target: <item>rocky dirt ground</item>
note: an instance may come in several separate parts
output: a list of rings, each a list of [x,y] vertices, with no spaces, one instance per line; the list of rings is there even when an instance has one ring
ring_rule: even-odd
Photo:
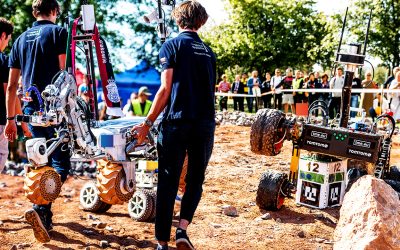
[[[214,152],[208,168],[203,197],[194,220],[188,232],[197,249],[230,249],[234,250],[267,249],[333,249],[332,237],[339,214],[339,208],[318,210],[296,205],[293,200],[287,199],[282,210],[278,212],[269,212],[265,219],[261,218],[267,211],[260,211],[255,204],[256,192],[260,175],[267,169],[288,170],[292,143],[286,142],[283,152],[275,157],[267,157],[253,154],[250,150],[249,141],[250,128],[230,125],[222,125],[217,128]],[[153,236],[154,223],[144,223],[133,221],[127,213],[127,205],[115,205],[107,213],[100,215],[85,212],[79,208],[79,191],[86,180],[71,177],[64,185],[61,195],[53,205],[54,219],[54,229],[50,234],[52,240],[46,244],[40,244],[34,238],[29,225],[24,222],[23,212],[30,207],[29,201],[23,196],[23,178],[3,175],[0,178],[0,249],[101,249],[101,241],[107,241],[109,249],[154,249],[156,244]],[[238,216],[232,217],[222,214],[222,208],[227,205],[237,208]],[[397,147],[396,145],[392,155],[392,162],[400,161]],[[100,229],[94,225],[99,221],[104,223],[105,229]]]

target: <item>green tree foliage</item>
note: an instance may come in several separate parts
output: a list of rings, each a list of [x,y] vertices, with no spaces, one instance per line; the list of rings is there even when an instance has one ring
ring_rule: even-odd
[[[36,20],[32,15],[32,1],[20,0],[0,0],[0,17],[4,17],[13,22],[14,26],[14,32],[12,36],[13,40],[19,36],[23,32]]]
[[[364,41],[367,26],[368,18],[371,8],[373,11],[372,19],[367,50],[368,54],[379,58],[383,61],[383,65],[391,67],[400,65],[400,1],[388,0],[353,0],[355,7],[351,9],[350,24],[351,30],[356,36],[360,42]]]
[[[156,7],[157,2],[153,0],[90,0],[86,1],[80,0],[67,0],[59,2],[61,6],[61,15],[63,18],[58,19],[59,24],[63,24],[68,16],[75,18],[80,17],[81,5],[84,2],[94,5],[97,25],[101,34],[112,48],[126,48],[132,58],[148,60],[151,65],[158,66],[158,52],[161,46],[161,43],[156,31],[156,23],[150,24],[146,24],[143,20],[142,16]],[[23,32],[29,28],[35,20],[32,14],[32,0],[0,0],[0,16],[7,18],[13,22],[15,27],[13,35],[13,41]],[[118,4],[122,2],[132,3],[132,8],[128,12],[125,10],[122,15]],[[170,8],[164,6],[167,25],[176,30],[170,18]],[[121,31],[130,29],[134,32],[134,36],[127,41]],[[112,61],[116,64],[120,63],[119,56],[112,50],[110,50]],[[111,23],[121,26],[117,30],[109,28]]]
[[[10,20],[14,23],[15,29],[13,35],[14,39],[30,27],[35,20],[32,14],[32,0],[0,0],[0,16],[4,17]],[[103,36],[107,37],[109,41],[114,45],[120,45],[123,39],[118,36],[116,31],[112,31],[106,28],[107,23],[114,19],[114,13],[109,10],[113,9],[118,1],[116,0],[99,0],[97,1],[91,0],[87,3],[95,5],[97,24]],[[81,4],[84,1],[74,0],[66,0],[64,1],[59,1],[61,8],[61,17],[65,17],[69,15],[74,18],[79,17]],[[64,23],[64,18],[58,19],[59,24]]]
[[[243,66],[247,72],[255,69],[273,72],[274,68],[289,66],[309,70],[315,62],[325,66],[330,66],[337,43],[335,34],[339,31],[337,22],[335,18],[328,18],[321,13],[317,13],[313,8],[315,1],[311,0],[288,0],[284,1],[278,0],[229,0],[230,7],[230,21],[222,24],[203,34],[205,41],[210,44],[217,55],[218,61],[218,73],[224,72],[225,68],[236,65]]]
[[[124,19],[134,33],[136,38],[137,39],[133,39],[129,47],[135,51],[133,56],[139,60],[144,59],[148,61],[151,65],[155,66],[159,66],[158,55],[159,50],[161,47],[161,41],[157,33],[156,29],[157,23],[148,24],[143,21],[143,16],[154,10],[157,6],[157,1],[153,0],[129,0],[130,3],[133,3],[133,9],[129,12],[132,12]],[[172,30],[176,30],[170,17],[171,8],[164,6],[163,7],[165,18],[166,25]]]
[[[380,85],[382,85],[386,80],[388,76],[387,75],[388,72],[386,67],[377,67],[374,73],[375,73],[374,77],[374,81],[375,81]]]

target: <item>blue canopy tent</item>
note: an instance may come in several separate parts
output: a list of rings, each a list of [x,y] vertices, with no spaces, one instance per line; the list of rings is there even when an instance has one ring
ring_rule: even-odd
[[[139,88],[143,86],[146,86],[152,94],[148,99],[153,100],[156,93],[159,88],[161,83],[160,78],[160,73],[144,59],[139,64],[134,67],[123,72],[115,75],[115,79],[120,97],[122,100],[124,105],[126,104],[132,92],[138,92]],[[101,84],[100,84],[98,93],[102,93]]]

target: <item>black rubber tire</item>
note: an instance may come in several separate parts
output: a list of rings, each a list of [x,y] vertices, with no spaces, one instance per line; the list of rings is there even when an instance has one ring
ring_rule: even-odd
[[[347,180],[348,182],[346,187],[345,192],[348,192],[353,184],[361,177],[368,174],[366,169],[362,168],[356,168],[352,167],[347,170]]]
[[[110,204],[106,204],[108,203],[103,202],[103,204],[97,212],[98,213],[105,213],[113,206]]]
[[[151,197],[153,201],[153,207],[152,212],[150,216],[150,220],[153,221],[155,219],[156,213],[156,203],[157,195],[155,190],[149,189],[143,189],[144,192],[149,193],[149,194]]]
[[[384,178],[387,179],[388,179],[396,181],[400,181],[400,169],[396,166],[391,166],[389,170],[389,173],[386,174]]]
[[[96,213],[102,213],[106,212],[112,206],[102,201],[101,200],[99,195],[98,194],[98,190],[94,181],[88,181],[82,188],[80,194],[80,204],[82,207],[84,211],[86,211]]]
[[[280,150],[277,151],[273,145],[282,138],[283,134],[279,130],[282,124],[285,119],[285,115],[283,112],[273,109],[259,109],[256,118],[254,122],[251,127],[250,142],[252,152],[268,156],[274,156],[280,153]]]
[[[393,188],[396,192],[400,193],[400,181],[393,180],[389,179],[385,179],[384,181]]]
[[[270,210],[275,211],[280,209],[283,205],[284,197],[281,191],[282,186],[289,180],[287,174],[279,172],[272,170],[268,170],[262,174],[259,184],[257,192],[256,201],[257,206],[261,209]]]
[[[129,199],[128,206],[128,212],[131,218],[134,220],[141,222],[145,222],[150,221],[153,212],[154,202],[153,204],[153,199],[150,193],[145,191],[141,189],[140,189],[135,192],[130,200]]]

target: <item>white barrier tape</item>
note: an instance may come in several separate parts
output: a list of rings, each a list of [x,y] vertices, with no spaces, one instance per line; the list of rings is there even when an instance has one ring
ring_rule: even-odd
[[[289,89],[281,90],[281,91],[284,92],[292,93],[293,92],[304,92],[323,93],[341,93],[342,91],[342,89],[295,89],[297,90]],[[400,89],[390,89],[392,90],[386,89],[353,89],[352,88],[351,93],[400,93]],[[272,92],[267,92],[270,93]]]
[[[280,90],[282,94],[283,93],[303,92],[304,93],[341,93],[343,89],[295,89],[297,90],[289,89],[283,89],[285,90]],[[386,93],[400,93],[400,89],[352,89],[351,93]],[[216,92],[215,95],[218,96],[239,97],[258,97],[266,95],[272,95],[275,93],[271,91],[259,95],[251,94],[253,95],[247,94],[242,94],[224,93]]]
[[[238,94],[228,93],[224,93],[216,92],[215,95],[217,96],[221,96],[236,97],[256,97],[256,95],[252,94],[253,95],[247,94]],[[269,91],[268,93],[270,93]]]

